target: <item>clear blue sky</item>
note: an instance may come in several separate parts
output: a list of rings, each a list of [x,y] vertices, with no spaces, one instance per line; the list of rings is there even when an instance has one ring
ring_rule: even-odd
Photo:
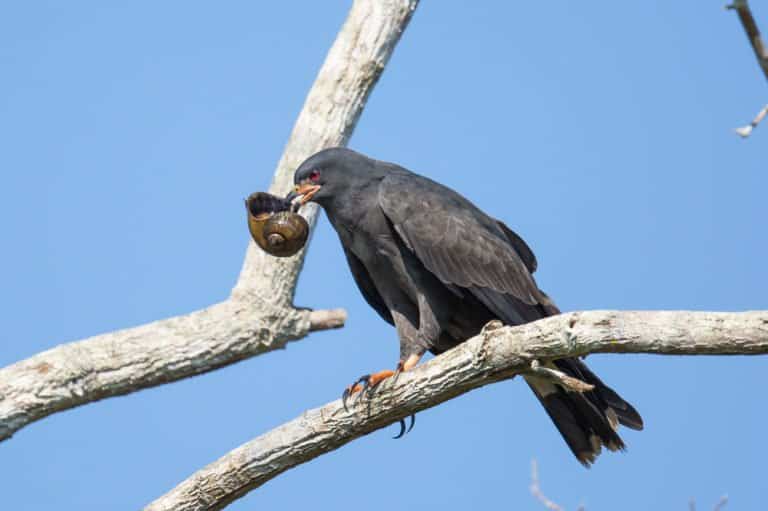
[[[768,124],[744,142],[729,130],[747,122],[768,99],[768,90],[735,15],[722,9],[724,1],[690,2],[423,2],[368,104],[350,145],[375,157],[394,161],[456,188],[525,237],[539,257],[538,283],[565,309],[682,309],[735,311],[767,308]],[[249,192],[266,188],[303,99],[348,9],[349,2],[13,2],[0,8],[0,166],[2,173],[0,280],[0,365],[6,365],[57,344],[190,311],[225,298],[236,278],[248,239],[241,201]],[[592,368],[638,407],[647,422],[645,432],[626,431],[627,453],[603,455],[590,471],[576,463],[539,405],[519,380],[480,389],[419,415],[417,427],[404,440],[392,441],[395,425],[288,472],[231,506],[231,510],[280,509],[542,509],[528,494],[530,459],[539,458],[545,492],[572,510],[581,502],[590,510],[685,509],[691,496],[706,510],[725,492],[734,510],[768,510],[765,376],[768,359],[599,355],[589,358]],[[323,217],[315,234],[298,290],[298,305],[347,308],[350,315],[346,329],[314,335],[285,349],[199,377],[60,413],[30,426],[0,445],[2,509],[137,509],[227,451],[308,409],[335,399],[351,378],[395,364],[398,352],[395,334],[361,299],[348,272],[336,237]],[[756,16],[768,31],[768,7],[755,0]]]

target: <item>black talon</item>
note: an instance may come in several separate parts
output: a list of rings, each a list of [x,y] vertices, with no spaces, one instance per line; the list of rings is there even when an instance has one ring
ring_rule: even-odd
[[[343,407],[345,411],[349,412],[347,404],[349,398],[352,394],[352,390],[357,384],[361,383],[363,384],[359,394],[361,394],[369,387],[370,375],[363,375],[351,385],[345,389],[342,395],[342,401]],[[353,401],[353,405],[359,400],[360,396],[358,395]]]
[[[358,384],[362,384],[359,392],[357,396],[354,400],[355,405],[359,401],[364,393],[369,389],[370,375],[364,375],[359,378],[352,386],[353,387]]]
[[[405,420],[402,418],[399,422],[401,428],[399,434],[392,438],[394,439],[398,439],[402,437],[406,432]]]
[[[410,417],[411,421],[410,425],[407,430],[406,433],[408,433],[411,431],[415,424],[415,414],[412,414]]]
[[[400,432],[392,439],[398,439],[404,436],[404,434],[409,433],[414,426],[415,422],[415,413],[410,416],[411,421],[410,426],[406,429],[405,423],[405,419],[401,419],[399,422],[400,428]]]

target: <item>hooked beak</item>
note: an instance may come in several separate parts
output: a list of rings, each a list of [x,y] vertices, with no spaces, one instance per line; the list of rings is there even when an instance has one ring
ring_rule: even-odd
[[[301,183],[295,186],[293,191],[290,192],[286,197],[287,200],[293,203],[298,200],[298,204],[302,206],[312,199],[312,197],[321,189],[321,185],[314,184],[308,183]]]

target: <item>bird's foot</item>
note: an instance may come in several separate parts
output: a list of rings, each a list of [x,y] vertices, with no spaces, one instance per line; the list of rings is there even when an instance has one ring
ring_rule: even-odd
[[[359,378],[351,385],[345,389],[342,395],[342,403],[345,410],[349,411],[347,405],[350,398],[355,394],[357,394],[351,402],[353,406],[364,396],[371,397],[376,388],[387,378],[392,378],[395,382],[399,375],[405,368],[404,362],[400,360],[395,371],[389,370],[384,370],[377,373],[364,375]],[[405,433],[410,432],[415,423],[415,415],[410,415],[410,424],[406,430],[405,419],[400,419],[400,433],[393,438],[397,439],[402,437]]]
[[[397,371],[388,370],[384,370],[377,373],[364,375],[359,378],[351,385],[346,388],[342,395],[342,402],[344,407],[348,412],[347,403],[352,394],[358,394],[351,403],[354,404],[364,395],[370,397],[375,389],[382,381],[395,375]]]

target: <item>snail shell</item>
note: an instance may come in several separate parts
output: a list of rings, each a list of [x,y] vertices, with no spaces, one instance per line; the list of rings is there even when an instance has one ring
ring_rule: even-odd
[[[248,197],[246,204],[249,230],[255,242],[266,252],[277,257],[288,257],[294,255],[304,246],[308,237],[309,227],[305,219],[300,215],[290,211],[291,207],[290,202],[263,192],[257,192]]]

